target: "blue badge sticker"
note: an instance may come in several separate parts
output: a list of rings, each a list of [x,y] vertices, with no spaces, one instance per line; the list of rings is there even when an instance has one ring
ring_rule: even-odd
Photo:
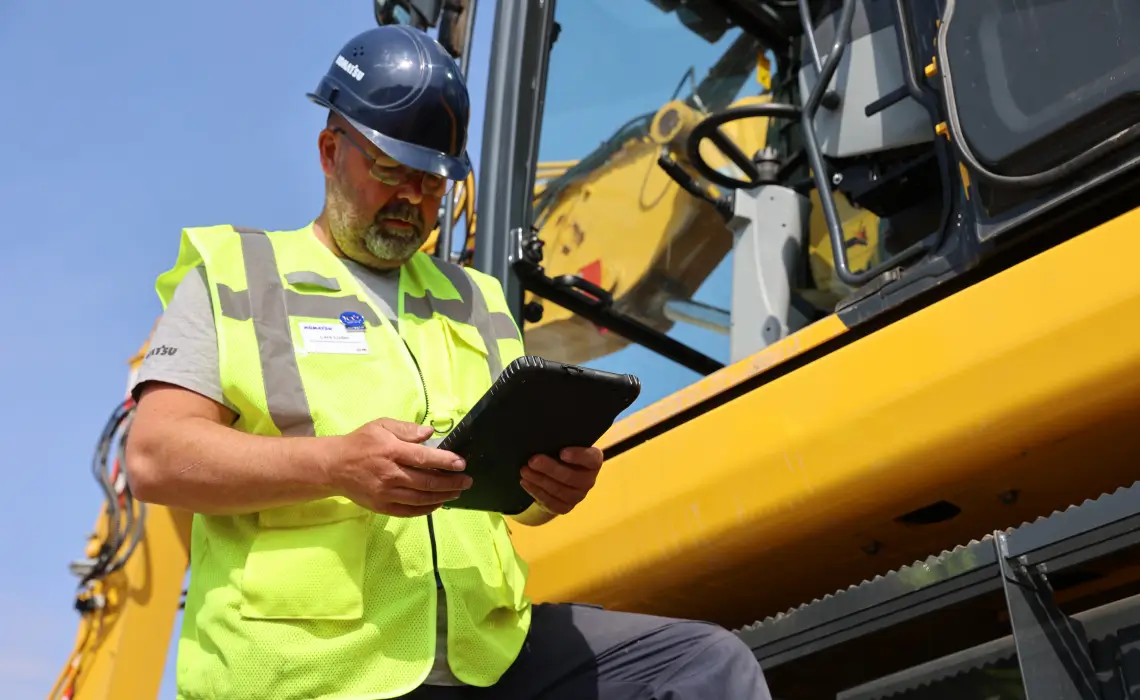
[[[364,331],[364,319],[362,315],[355,312],[347,311],[340,314],[340,319],[347,330],[354,331]]]

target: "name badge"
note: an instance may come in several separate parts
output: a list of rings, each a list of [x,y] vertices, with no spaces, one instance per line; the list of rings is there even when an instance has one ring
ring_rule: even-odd
[[[367,354],[369,351],[365,333],[348,329],[343,324],[311,322],[299,322],[299,329],[305,350],[309,353],[338,354]]]

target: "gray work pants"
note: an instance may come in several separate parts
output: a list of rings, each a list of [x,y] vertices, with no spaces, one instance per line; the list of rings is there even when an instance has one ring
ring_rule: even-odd
[[[409,700],[654,700],[772,700],[762,670],[749,648],[725,628],[706,623],[602,610],[591,606],[567,604],[541,604],[534,606],[531,632],[517,660],[493,688],[423,686],[404,697]]]

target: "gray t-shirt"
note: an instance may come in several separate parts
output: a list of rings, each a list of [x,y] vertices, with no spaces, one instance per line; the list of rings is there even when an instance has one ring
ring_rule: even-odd
[[[179,283],[152,336],[147,354],[140,366],[131,389],[135,398],[145,381],[158,381],[184,387],[237,411],[224,397],[221,385],[217,337],[204,268],[199,266]],[[345,259],[346,265],[382,312],[398,308],[398,270],[379,272]],[[447,615],[444,589],[438,588],[438,614],[436,662],[425,683],[431,685],[463,685],[451,672],[447,662]]]

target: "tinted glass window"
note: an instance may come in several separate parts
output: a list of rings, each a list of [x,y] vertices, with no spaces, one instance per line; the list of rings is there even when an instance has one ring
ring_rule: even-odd
[[[984,164],[1011,175],[1040,169],[1061,163],[1133,123],[1140,115],[1136,95],[1140,88],[1140,4],[1132,0],[957,0],[948,19],[946,49],[960,120],[971,147]]]

